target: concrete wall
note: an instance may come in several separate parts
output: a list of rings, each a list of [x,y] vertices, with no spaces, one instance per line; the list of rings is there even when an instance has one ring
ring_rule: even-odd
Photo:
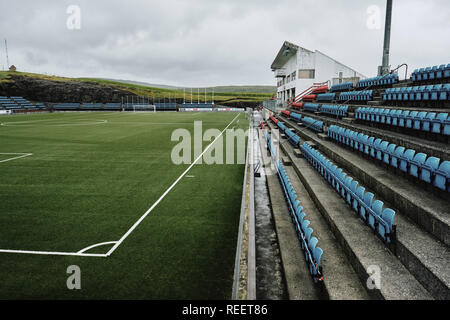
[[[315,83],[329,81],[331,81],[331,85],[339,82],[340,73],[342,72],[342,82],[349,81],[348,79],[350,78],[355,81],[365,77],[365,76],[324,54],[317,50],[313,52],[303,48],[299,48],[296,54],[289,59],[283,67],[285,70],[287,76],[291,74],[295,71],[296,75],[295,79],[287,82],[285,77],[285,83],[277,87],[277,98],[283,102],[287,101],[307,89]],[[298,69],[308,69],[315,70],[315,75],[314,79],[298,79]],[[277,83],[280,79],[282,78],[277,78]]]

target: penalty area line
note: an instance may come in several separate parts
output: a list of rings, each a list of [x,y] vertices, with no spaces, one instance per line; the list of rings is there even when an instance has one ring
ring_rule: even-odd
[[[34,155],[31,153],[0,153],[0,155],[20,155],[18,156],[3,160],[0,160],[0,164],[1,163],[5,162],[22,158]]]
[[[190,170],[201,158],[208,149],[222,136],[225,131],[240,115],[240,112],[222,131],[204,150],[195,160],[174,182],[160,197],[135,223],[115,244],[105,255],[110,256],[121,244],[139,225],[153,210],[167,195],[178,183]]]
[[[90,253],[72,252],[62,252],[44,251],[40,251],[20,250],[16,250],[0,249],[0,253],[9,253],[22,254],[43,255],[49,255],[70,256],[91,257],[107,257],[107,255],[105,254],[97,254],[93,253],[89,254]]]

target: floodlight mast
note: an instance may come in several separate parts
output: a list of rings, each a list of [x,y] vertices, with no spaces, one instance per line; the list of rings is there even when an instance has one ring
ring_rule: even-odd
[[[394,0],[387,0],[386,13],[385,25],[384,42],[382,64],[379,68],[378,73],[378,75],[385,75],[389,73],[390,72],[389,61],[390,42],[391,28],[392,6],[392,1]]]
[[[7,69],[10,67],[9,62],[8,50],[7,43],[7,39],[5,39],[5,47],[6,57]]]

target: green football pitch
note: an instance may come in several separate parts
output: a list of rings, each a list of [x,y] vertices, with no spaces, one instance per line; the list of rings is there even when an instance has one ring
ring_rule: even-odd
[[[65,113],[10,116],[0,116],[0,299],[227,299],[231,296],[244,171],[244,164],[174,164],[171,159],[172,148],[180,142],[171,140],[172,131],[182,128],[193,134],[195,121],[202,121],[203,130],[215,128],[221,132],[226,128],[248,130],[248,122],[245,113],[158,113],[69,112]],[[73,265],[79,266],[81,273],[81,290],[68,290],[66,282],[68,277],[67,268]],[[202,142],[202,151],[211,144],[212,140]]]

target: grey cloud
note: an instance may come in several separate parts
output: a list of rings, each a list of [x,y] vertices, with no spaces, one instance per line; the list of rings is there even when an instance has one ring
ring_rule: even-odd
[[[241,84],[275,84],[270,65],[283,41],[287,40],[313,50],[317,49],[369,76],[374,75],[381,60],[383,30],[369,30],[366,26],[368,5],[378,5],[381,10],[381,23],[384,23],[385,0],[366,1],[330,0],[316,1],[272,0],[192,0],[143,1],[66,0],[60,1],[43,0],[39,1],[1,1],[0,6],[0,38],[8,38],[10,50],[10,59],[21,71],[44,72],[65,76],[92,76],[155,82],[186,86]],[[391,62],[393,66],[407,61],[411,68],[448,62],[450,21],[449,16],[450,6],[447,0],[423,1],[395,1],[392,31]],[[66,27],[66,9],[71,3],[81,7],[81,30],[70,31]]]

